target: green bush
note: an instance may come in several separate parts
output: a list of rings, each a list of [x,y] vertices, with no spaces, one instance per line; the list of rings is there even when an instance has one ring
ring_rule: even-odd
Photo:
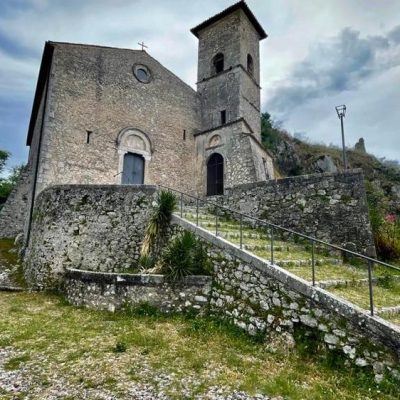
[[[377,253],[379,258],[385,261],[391,261],[400,260],[400,237],[394,237],[390,235],[381,228],[374,236]]]
[[[174,238],[168,246],[162,257],[162,272],[170,278],[170,279],[175,281],[189,275],[209,275],[211,270],[210,264],[208,260],[207,253],[202,244],[193,233],[186,231]]]

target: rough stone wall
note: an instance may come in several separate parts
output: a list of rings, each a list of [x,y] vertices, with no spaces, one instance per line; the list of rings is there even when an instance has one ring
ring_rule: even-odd
[[[221,125],[221,111],[226,110],[226,122],[234,121],[239,118],[240,112],[240,76],[243,71],[239,68],[235,68],[231,70],[220,74],[208,80],[198,83],[198,92],[201,96],[202,104],[202,124],[203,130],[211,129]]]
[[[208,255],[213,265],[214,272],[210,300],[210,312],[225,318],[246,331],[251,335],[278,334],[284,336],[290,345],[296,340],[310,338],[319,349],[323,347],[335,351],[350,362],[360,367],[371,368],[377,381],[381,381],[387,371],[400,380],[398,361],[400,354],[400,328],[377,317],[372,317],[358,307],[339,298],[318,287],[314,287],[302,279],[279,267],[239,249],[238,247],[175,216],[174,221],[180,228],[194,232],[208,246]]]
[[[255,141],[246,125],[242,120],[238,122],[212,130],[196,136],[196,151],[197,155],[196,164],[197,174],[198,178],[197,183],[197,192],[201,194],[206,194],[207,167],[207,163],[210,157],[214,153],[218,153],[222,155],[224,159],[224,186],[229,188],[235,185],[265,180],[274,176],[273,167],[271,158],[261,146]]]
[[[38,181],[38,192],[51,185],[64,184],[117,184],[121,182],[121,155],[118,151],[117,139],[121,131],[127,128],[137,129],[147,136],[151,144],[150,155],[151,159],[145,161],[145,184],[163,183],[189,192],[193,190],[194,170],[192,161],[194,148],[193,133],[200,128],[200,101],[197,93],[146,53],[147,52],[92,46],[55,43],[51,76],[51,89],[49,93],[49,108],[45,125]],[[141,83],[135,77],[131,69],[137,64],[144,64],[149,70],[153,79],[148,83]],[[87,143],[87,131],[91,131],[90,143]],[[185,174],[182,173],[182,165],[185,165]]]
[[[170,282],[162,275],[131,275],[92,272],[75,270],[67,270],[64,287],[66,298],[71,304],[93,308],[113,311],[126,307],[134,307],[146,303],[164,312],[170,312],[205,311],[208,305],[211,283],[211,278],[206,276],[190,276],[179,282]]]
[[[47,189],[38,196],[34,212],[30,239],[24,258],[26,279],[30,286],[36,288],[49,288],[59,286],[63,278],[66,268],[72,268],[96,271],[123,272],[132,267],[136,267],[144,234],[151,212],[151,207],[157,195],[155,186],[94,186],[65,185]]]
[[[199,32],[198,65],[198,82],[200,82],[204,79],[210,77],[212,74],[212,61],[215,55],[221,52],[224,54],[224,69],[228,69],[239,64],[241,60],[240,55],[240,44],[241,46],[240,36],[241,10],[238,10]]]
[[[21,174],[16,186],[12,191],[0,212],[0,238],[15,238],[18,234],[23,232],[27,214],[31,187],[30,183],[31,175],[31,168],[25,167]]]
[[[375,255],[374,243],[369,218],[363,175],[361,170],[355,170],[350,172],[333,174],[329,173],[295,177],[236,186],[226,189],[225,196],[221,196],[216,200],[227,207],[241,212],[322,240],[364,253]]]
[[[256,137],[260,139],[261,124],[260,119],[260,90],[259,83],[260,79],[259,38],[258,34],[242,10],[238,10],[199,32],[198,86],[198,91],[202,98],[202,116],[203,130],[214,128],[221,124],[220,112],[226,109],[227,117],[227,122],[236,120],[243,116],[251,127]],[[216,75],[213,71],[213,58],[220,52],[224,55],[224,71]],[[254,72],[252,77],[247,71],[247,57],[248,53],[253,57]]]
[[[250,76],[247,72],[242,72],[240,79],[240,89],[239,110],[239,115],[245,117],[247,122],[252,129],[253,132],[258,141],[261,141],[261,115],[260,92],[260,88],[254,80]]]

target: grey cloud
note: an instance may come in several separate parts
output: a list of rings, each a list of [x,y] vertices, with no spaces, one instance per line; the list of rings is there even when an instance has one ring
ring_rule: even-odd
[[[320,43],[312,48],[306,58],[293,69],[286,81],[279,84],[272,90],[272,96],[266,105],[268,109],[279,114],[285,114],[292,109],[311,100],[338,93],[343,91],[355,89],[364,81],[372,75],[388,69],[396,65],[400,65],[400,25],[392,30],[385,36],[371,36],[364,38],[360,37],[360,32],[349,28],[343,29],[338,36],[325,43]]]

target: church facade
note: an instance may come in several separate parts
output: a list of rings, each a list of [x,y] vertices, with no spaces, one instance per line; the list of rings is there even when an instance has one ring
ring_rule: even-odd
[[[199,39],[197,92],[190,87],[143,50],[120,49],[100,46],[55,42],[46,42],[42,59],[26,143],[30,148],[28,165],[18,193],[14,193],[14,203],[25,201],[28,214],[32,214],[35,199],[40,192],[50,186],[66,184],[160,184],[201,196],[223,194],[226,188],[241,184],[267,180],[275,177],[271,157],[261,144],[260,105],[260,63],[259,42],[268,36],[243,0],[190,30]]]

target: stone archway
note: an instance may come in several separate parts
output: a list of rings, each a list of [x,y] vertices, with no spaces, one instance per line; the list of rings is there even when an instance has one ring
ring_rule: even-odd
[[[117,141],[119,160],[117,179],[117,184],[142,184],[146,182],[147,168],[150,161],[152,152],[151,143],[147,135],[143,132],[134,128],[125,128],[118,136]]]

